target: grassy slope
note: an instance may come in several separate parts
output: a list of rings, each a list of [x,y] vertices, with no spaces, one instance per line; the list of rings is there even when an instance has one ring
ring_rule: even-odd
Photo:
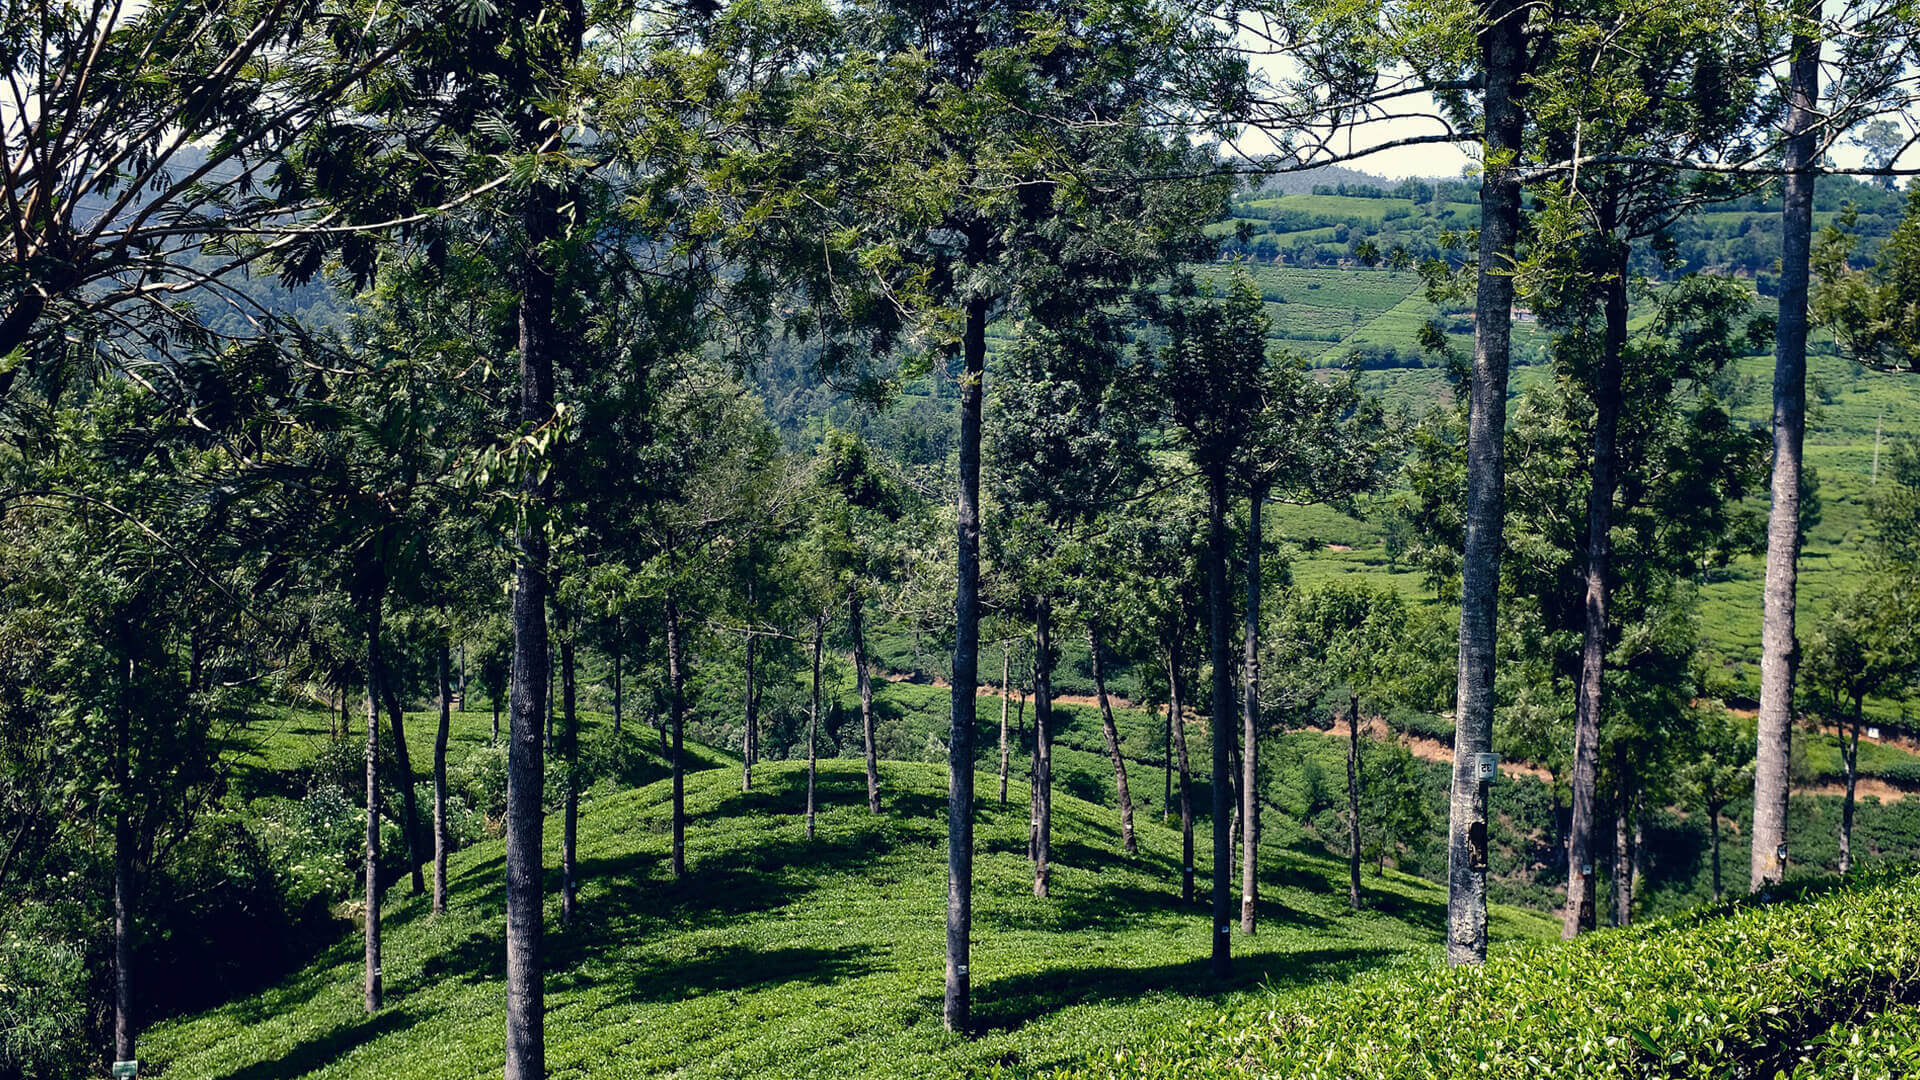
[[[1333,979],[1400,960],[1428,964],[1438,955],[1444,894],[1407,876],[1369,877],[1373,911],[1346,912],[1341,863],[1292,851],[1268,850],[1263,932],[1234,942],[1241,959],[1235,982],[1222,993],[1205,979],[1206,911],[1178,904],[1178,833],[1143,817],[1139,858],[1118,857],[1110,810],[1063,795],[1057,803],[1055,897],[1042,902],[1030,896],[1024,806],[998,806],[982,774],[973,973],[982,1038],[966,1042],[944,1036],[937,1021],[942,955],[944,771],[936,765],[889,763],[882,769],[889,813],[868,816],[858,762],[823,762],[824,815],[811,843],[799,818],[805,771],[794,763],[767,767],[753,794],[742,794],[732,770],[698,772],[689,781],[691,881],[677,886],[666,878],[666,785],[617,792],[589,802],[582,819],[583,920],[562,930],[550,904],[549,1060],[553,1076],[931,1076],[1008,1061],[1040,1066],[1074,1059],[1093,1046],[1256,998],[1262,990]],[[451,911],[435,919],[423,900],[392,892],[385,908],[388,1009],[370,1019],[359,1008],[359,943],[350,936],[279,986],[209,1012],[160,1024],[144,1040],[143,1053],[165,1076],[249,1080],[301,1077],[476,1077],[499,1074],[502,1023],[502,844],[491,841],[453,857]],[[1536,915],[1498,908],[1494,932],[1505,939],[1542,936],[1550,926]],[[548,864],[557,862],[558,822],[550,822]]]

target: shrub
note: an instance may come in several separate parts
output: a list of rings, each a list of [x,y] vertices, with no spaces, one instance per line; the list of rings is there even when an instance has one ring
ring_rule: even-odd
[[[1282,1076],[1295,1080],[1486,1077],[1772,1077],[1831,1041],[1830,1030],[1920,997],[1920,927],[1899,915],[1920,902],[1920,874],[1868,878],[1854,888],[1828,890],[1824,883],[1803,884],[1793,902],[1735,904],[1558,946],[1523,946],[1496,953],[1485,966],[1406,971],[1364,978],[1351,985],[1274,996],[1257,1008],[1149,1036],[1054,1075],[1060,1078]]]
[[[0,928],[0,1076],[51,1077],[79,1074],[88,1055],[89,978],[86,952],[72,940],[72,928],[41,904],[32,904],[12,910]]]

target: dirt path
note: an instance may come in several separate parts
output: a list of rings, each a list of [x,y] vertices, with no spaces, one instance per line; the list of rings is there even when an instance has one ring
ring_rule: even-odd
[[[898,683],[917,683],[943,689],[951,689],[950,682],[937,676],[923,683],[911,675],[890,672],[881,675],[886,681]],[[1057,703],[1089,707],[1098,707],[1097,696],[1056,693],[1052,695],[1052,700]],[[1150,712],[1155,711],[1110,692],[1107,699],[1113,708]],[[997,685],[984,681],[977,690],[977,697],[999,699],[1002,695]],[[1021,694],[1017,692],[1011,697],[1016,703],[1020,700]]]
[[[1362,732],[1368,737],[1377,741],[1400,741],[1417,759],[1449,765],[1453,762],[1453,748],[1444,741],[1416,734],[1394,732],[1381,716],[1366,717],[1362,725]],[[1527,762],[1503,760],[1500,764],[1500,772],[1507,777],[1530,776],[1551,784],[1551,774],[1545,769]],[[1344,721],[1326,729],[1311,728],[1299,730],[1316,731],[1329,737],[1348,738],[1348,733]]]
[[[1363,734],[1377,741],[1397,740],[1419,759],[1451,766],[1453,760],[1452,746],[1447,742],[1426,736],[1393,731],[1382,716],[1370,716],[1362,725]],[[1872,796],[1888,803],[1902,802],[1914,794],[1878,778],[1861,778],[1856,783],[1856,798]],[[1548,770],[1531,762],[1502,760],[1499,767],[1502,774],[1510,778],[1531,777],[1550,784],[1554,778]],[[1796,786],[1793,793],[1839,796],[1844,794],[1844,785],[1838,781]],[[1053,699],[1059,703],[1096,707],[1099,701],[1094,696],[1056,694]],[[1348,736],[1342,721],[1328,728],[1310,727],[1290,730],[1307,731],[1344,739]],[[1900,737],[1870,740],[1863,733],[1862,742],[1877,741],[1920,751],[1913,740]],[[1151,711],[1117,695],[1108,694],[1112,707]],[[998,699],[1001,695],[997,686],[983,683],[978,692],[979,698]],[[887,673],[882,677],[891,682],[916,681],[905,674]],[[937,677],[931,680],[931,685],[950,689],[950,683]]]

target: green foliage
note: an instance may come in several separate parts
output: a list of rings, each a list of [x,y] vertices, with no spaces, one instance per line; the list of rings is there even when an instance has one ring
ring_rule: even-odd
[[[11,907],[0,920],[0,1045],[0,1072],[21,1077],[77,1074],[88,1059],[89,1013],[94,978],[87,949],[73,940],[71,927],[64,924],[73,912],[57,913],[40,903]]]
[[[1180,1030],[1141,1036],[1122,1049],[1104,1048],[1082,1065],[1048,1074],[1056,1078],[1285,1076],[1302,1078],[1444,1078],[1495,1075],[1606,1077],[1767,1075],[1792,1067],[1804,1047],[1825,1049],[1834,1025],[1863,1021],[1906,1000],[1920,977],[1920,950],[1907,923],[1887,916],[1920,898],[1920,877],[1889,875],[1850,889],[1811,888],[1776,904],[1745,904],[1587,938],[1572,945],[1496,950],[1486,965],[1368,976],[1353,987],[1276,994],[1264,1002]],[[1904,1039],[1889,1031],[1883,1067],[1901,1053]]]
[[[1433,829],[1435,819],[1429,804],[1425,772],[1409,750],[1398,742],[1366,741],[1361,755],[1361,831],[1364,858],[1382,869],[1390,858],[1398,862],[1405,851],[1417,854],[1436,838]]]
[[[1887,238],[1871,268],[1855,269],[1848,264],[1856,241],[1851,232],[1859,225],[1857,212],[1850,209],[1822,232],[1814,260],[1820,282],[1809,303],[1812,317],[1832,331],[1844,354],[1865,365],[1907,372],[1920,370],[1920,187],[1908,194],[1905,217]]]

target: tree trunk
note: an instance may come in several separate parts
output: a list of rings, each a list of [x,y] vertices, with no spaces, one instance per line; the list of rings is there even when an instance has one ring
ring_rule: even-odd
[[[1757,726],[1750,887],[1755,892],[1780,881],[1785,873],[1793,690],[1798,656],[1795,623],[1797,560],[1800,544],[1800,493],[1804,428],[1809,266],[1818,146],[1819,42],[1806,27],[1817,24],[1822,9],[1819,0],[1804,0],[1793,7],[1803,9],[1809,21],[1796,23],[1789,75],[1789,139],[1786,147],[1782,231],[1782,249],[1772,421],[1774,453],[1763,603],[1761,687]]]
[[[1631,889],[1633,895],[1639,895],[1643,885],[1646,866],[1646,855],[1645,832],[1646,819],[1644,799],[1644,789],[1637,789],[1631,808],[1632,817],[1631,868],[1632,872]]]
[[[1209,476],[1209,516],[1207,569],[1210,617],[1209,658],[1212,668],[1212,693],[1209,723],[1212,740],[1212,906],[1213,926],[1210,969],[1214,978],[1225,979],[1231,975],[1230,937],[1231,905],[1229,869],[1231,860],[1230,834],[1229,769],[1233,683],[1230,643],[1231,601],[1227,575],[1229,540],[1225,517],[1228,494],[1224,468],[1214,467]]]
[[[857,593],[850,597],[850,624],[854,653],[853,657],[861,708],[866,774],[870,813],[878,815],[881,811],[877,766],[877,751],[872,682],[865,645],[862,601]]]
[[[113,1025],[115,1061],[136,1060],[136,1024],[134,1016],[134,878],[133,863],[135,843],[130,807],[132,792],[130,770],[131,748],[131,712],[134,707],[134,660],[128,659],[123,690],[115,710],[114,783],[114,843],[113,866],[114,960]]]
[[[1852,867],[1851,836],[1855,807],[1858,745],[1863,718],[1863,696],[1856,694],[1853,699],[1853,711],[1850,730],[1842,744],[1845,788],[1839,837],[1839,849],[1838,870],[1842,875],[1849,873]]]
[[[402,832],[407,844],[407,851],[410,867],[411,895],[422,895],[426,890],[423,866],[426,861],[424,846],[418,829],[417,798],[415,791],[415,775],[411,768],[410,755],[405,737],[403,712],[393,680],[383,666],[381,681],[381,693],[385,701],[395,744],[394,755],[401,796]]]
[[[1049,896],[1051,851],[1051,820],[1052,676],[1055,660],[1051,631],[1051,601],[1043,598],[1037,602],[1035,612],[1036,643],[1034,757],[1034,871],[1033,892],[1036,897]]]
[[[578,719],[576,709],[576,682],[575,645],[570,611],[564,606],[557,608],[560,634],[561,691],[565,788],[563,816],[562,885],[562,925],[570,925],[576,912],[578,885],[577,856],[577,831],[579,802],[578,781]]]
[[[1162,824],[1167,823],[1170,819],[1173,800],[1173,778],[1175,710],[1171,692],[1165,715],[1165,729],[1163,737],[1163,787]]]
[[[27,342],[39,318],[43,314],[51,296],[64,293],[64,288],[24,288],[14,304],[0,320],[0,355],[10,354]],[[0,400],[4,400],[8,395],[15,376],[22,365],[0,372]],[[78,276],[71,269],[58,272],[57,281],[66,281]]]
[[[380,847],[380,811],[378,735],[379,726],[381,664],[378,644],[381,620],[380,601],[377,595],[367,606],[367,664],[368,680],[366,736],[364,756],[366,825],[364,855],[364,1007],[369,1014],[378,1011],[382,1003],[379,865]]]
[[[1633,853],[1629,820],[1632,802],[1624,760],[1622,760],[1620,781],[1616,797],[1615,815],[1614,888],[1616,926],[1630,926],[1633,884]]]
[[[808,757],[805,816],[807,837],[811,840],[815,837],[816,821],[817,745],[819,720],[824,616],[816,616],[812,646],[811,692],[808,727]]]
[[[1521,213],[1520,182],[1512,163],[1521,149],[1524,126],[1520,81],[1526,61],[1526,5],[1518,0],[1493,0],[1480,41],[1484,83],[1484,173],[1467,443],[1468,490],[1463,559],[1454,765],[1449,814],[1448,960],[1452,964],[1484,963],[1487,941],[1488,785],[1476,779],[1476,757],[1491,751],[1500,554],[1503,528],[1504,433],[1514,287],[1511,271]]]
[[[1361,804],[1359,713],[1359,701],[1357,696],[1349,696],[1349,744],[1346,764],[1349,808],[1349,869],[1350,905],[1355,911],[1361,908],[1361,828],[1360,824]]]
[[[668,752],[672,782],[672,840],[671,871],[674,881],[681,881],[685,876],[685,825],[683,746],[685,668],[677,602],[669,597],[665,606],[669,670],[669,726],[671,730],[671,741]]]
[[[497,695],[490,695],[492,722],[490,741],[489,746],[498,745],[500,733],[500,719],[501,713],[500,702]]]
[[[1712,872],[1713,896],[1716,903],[1723,899],[1721,850],[1721,831],[1719,822],[1722,806],[1717,800],[1708,803]]]
[[[1125,763],[1104,677],[1103,650],[1096,620],[1089,619],[1088,634],[1093,678],[1102,718],[1104,736],[1115,774],[1123,853],[1130,855],[1138,854],[1134,831],[1134,815]]]
[[[757,756],[757,697],[755,664],[758,635],[749,630],[745,643],[745,685],[743,703],[743,753],[742,792],[751,791],[752,772]],[[748,600],[750,609],[753,602],[753,589],[750,583],[748,589]]]
[[[1584,621],[1581,678],[1577,691],[1575,740],[1572,777],[1572,811],[1568,842],[1568,894],[1563,916],[1562,937],[1569,940],[1595,925],[1592,840],[1608,623],[1611,510],[1616,486],[1615,452],[1619,419],[1622,408],[1622,367],[1628,316],[1626,244],[1614,245],[1606,282],[1604,347],[1593,385],[1595,419],[1591,450]],[[1612,237],[1612,203],[1603,208],[1602,228]]]
[[[1028,752],[1029,812],[1029,832],[1027,854],[1030,863],[1038,860],[1039,814],[1039,765],[1037,731],[1032,739],[1027,738],[1023,722],[1022,741]],[[1036,725],[1038,714],[1038,651],[1036,647],[1036,659],[1029,675],[1035,687]]]
[[[1190,905],[1195,898],[1194,813],[1191,774],[1183,710],[1177,640],[1168,643],[1166,660],[1169,674],[1169,713],[1174,749],[1178,758],[1182,843],[1182,902]]]
[[[541,729],[548,712],[550,658],[546,619],[549,590],[549,548],[542,515],[553,495],[549,468],[528,468],[521,479],[521,497],[530,512],[516,516],[513,615],[514,658],[509,711],[506,828],[506,999],[505,1080],[545,1080],[543,963],[544,746]],[[522,198],[521,244],[525,245],[519,268],[519,425],[534,430],[554,422],[554,358],[563,345],[555,324],[556,267],[551,264],[553,242],[563,235],[559,207],[565,193],[535,181]],[[529,145],[539,141],[548,120],[537,108],[519,117],[519,134]],[[561,47],[569,58],[578,56],[580,26],[567,27]],[[531,59],[522,69],[529,100],[541,76]],[[538,5],[523,1],[515,9],[531,25]]]
[[[621,735],[623,724],[623,672],[622,668],[624,643],[621,630],[621,616],[616,612],[613,616],[613,629],[611,645],[612,657],[613,705],[613,732],[615,736]]]
[[[1010,677],[1010,644],[1003,641],[1003,670],[1000,688],[1002,701],[1000,713],[999,748],[999,802],[1004,807],[1007,802],[1009,757],[1008,717],[1011,700]]]
[[[443,914],[446,909],[447,879],[447,861],[450,845],[447,817],[447,776],[446,759],[450,730],[452,695],[450,668],[450,645],[443,639],[438,656],[438,674],[439,712],[432,763],[433,781],[433,798],[432,819],[434,858],[432,909],[435,914]]]
[[[966,303],[960,383],[959,491],[957,496],[955,630],[949,760],[948,883],[946,913],[946,952],[943,1022],[949,1032],[966,1032],[970,1026],[969,972],[973,838],[973,737],[977,701],[979,605],[979,503],[981,408],[986,349],[987,299],[975,296]],[[976,250],[985,244],[978,235],[969,241]]]
[[[1259,814],[1257,769],[1258,753],[1260,661],[1258,652],[1261,603],[1260,555],[1263,538],[1261,518],[1267,488],[1256,484],[1250,493],[1246,564],[1246,609],[1243,614],[1243,623],[1242,770],[1239,795],[1242,832],[1241,933],[1252,934],[1256,931],[1258,818]]]

